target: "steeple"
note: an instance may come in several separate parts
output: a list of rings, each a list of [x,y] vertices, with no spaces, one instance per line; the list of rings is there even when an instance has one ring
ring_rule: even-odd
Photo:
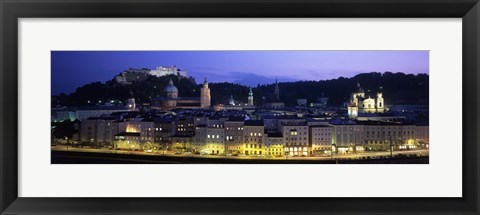
[[[253,106],[253,94],[251,86],[249,89],[248,98],[248,105]]]
[[[203,86],[200,91],[201,97],[201,107],[204,108],[209,108],[211,106],[211,102],[210,89],[208,87],[208,83],[206,77],[205,77],[204,81]]]
[[[275,98],[278,100],[280,100],[280,96],[279,93],[280,95],[278,81],[276,77],[275,87],[274,94],[275,94]]]
[[[233,95],[231,94],[229,101],[229,105],[235,105],[234,98],[233,100]]]
[[[127,101],[127,107],[129,111],[135,111],[136,109],[136,107],[134,95],[132,90],[130,88],[129,97]]]
[[[208,87],[208,84],[206,76],[204,79],[203,85],[204,87]]]

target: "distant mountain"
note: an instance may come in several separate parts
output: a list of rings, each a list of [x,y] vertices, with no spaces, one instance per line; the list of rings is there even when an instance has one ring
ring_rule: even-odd
[[[249,73],[245,73],[245,76],[240,78],[239,80],[234,81],[234,83],[242,85],[251,87],[255,87],[258,85],[267,85],[275,82],[277,79],[263,76]],[[278,77],[278,80],[280,82],[290,82],[295,81],[295,80],[283,77]]]
[[[341,77],[330,80],[285,82],[285,79],[279,79],[280,99],[288,105],[296,105],[296,99],[302,98],[312,102],[323,96],[329,98],[329,104],[340,105],[348,100],[352,92],[356,89],[359,82],[368,96],[375,97],[381,86],[386,105],[399,104],[429,104],[429,76],[425,74],[414,75],[410,74],[385,72],[385,73],[372,72],[360,74],[350,78]],[[150,76],[147,80],[129,85],[121,85],[112,80],[105,83],[95,82],[79,87],[73,94],[55,96],[52,100],[52,105],[65,105],[69,106],[92,105],[101,101],[125,101],[128,97],[130,90],[134,92],[135,98],[139,103],[148,102],[153,98],[164,95],[163,89],[171,78],[178,89],[181,97],[199,96],[201,84],[196,84],[194,77],[184,78],[173,76],[160,77]],[[226,103],[232,95],[236,101],[247,102],[249,86],[252,86],[255,104],[259,105],[264,97],[271,96],[274,90],[274,81],[260,75],[252,75],[233,83],[209,83],[212,99],[212,104]]]

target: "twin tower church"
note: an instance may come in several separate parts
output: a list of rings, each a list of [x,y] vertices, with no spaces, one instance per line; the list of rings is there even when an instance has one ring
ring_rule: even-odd
[[[383,94],[380,90],[377,94],[376,98],[372,98],[369,94],[368,98],[366,97],[364,89],[357,82],[357,91],[352,93],[348,107],[348,116],[353,119],[357,117],[359,113],[384,113],[386,110],[384,102]]]

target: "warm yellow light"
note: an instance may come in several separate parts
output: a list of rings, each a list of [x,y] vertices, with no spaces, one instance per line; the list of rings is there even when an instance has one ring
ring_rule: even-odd
[[[127,126],[126,132],[135,132],[135,133],[139,132],[137,128],[135,126],[128,124],[130,125],[127,125]]]

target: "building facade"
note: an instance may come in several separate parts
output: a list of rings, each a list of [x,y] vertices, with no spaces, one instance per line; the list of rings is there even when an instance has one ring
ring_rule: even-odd
[[[153,104],[154,104],[152,108],[161,110],[165,111],[169,111],[175,109],[193,109],[206,108],[210,108],[211,99],[210,94],[210,89],[208,88],[208,84],[205,79],[204,85],[200,91],[201,95],[200,97],[179,97],[179,92],[177,88],[174,84],[172,79],[170,79],[168,85],[164,90],[165,94],[165,97],[161,97],[153,99]]]
[[[309,137],[311,148],[312,146],[311,154],[315,156],[320,156],[331,155],[332,149],[332,141],[333,129],[331,126],[323,125],[317,125],[313,126],[309,126],[310,131],[309,133]]]
[[[244,122],[243,131],[243,138],[244,142],[242,150],[244,155],[263,156],[265,155],[265,149],[264,128],[263,121],[261,120],[248,120]]]
[[[383,113],[386,111],[384,101],[383,94],[381,91],[377,92],[376,98],[372,98],[370,95],[366,96],[364,89],[357,82],[357,90],[351,94],[351,97],[348,106],[348,116],[353,119],[357,117],[359,113]]]
[[[229,119],[224,122],[225,131],[226,139],[227,153],[232,154],[241,154],[244,142],[243,140],[244,124],[244,118],[240,117],[230,117]]]

